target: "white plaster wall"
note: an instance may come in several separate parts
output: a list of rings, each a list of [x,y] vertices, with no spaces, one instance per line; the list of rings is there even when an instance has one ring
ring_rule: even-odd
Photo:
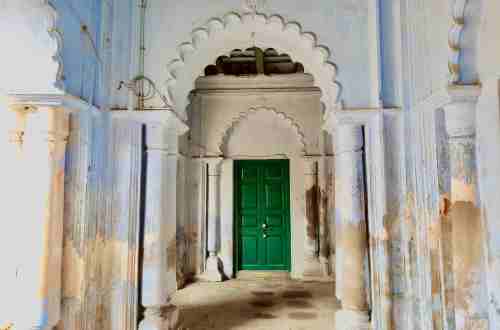
[[[326,0],[315,0],[307,2],[296,0],[276,0],[269,3],[261,10],[267,14],[275,14],[282,15],[286,20],[299,22],[302,26],[304,31],[310,31],[317,35],[319,43],[323,44],[329,48],[332,54],[331,59],[339,68],[338,79],[343,86],[342,98],[347,107],[365,107],[373,104],[372,95],[375,77],[373,71],[378,72],[378,66],[374,71],[372,57],[377,55],[372,49],[373,32],[369,23],[374,11],[365,1],[357,0],[339,0],[334,2]],[[243,1],[237,0],[225,0],[204,2],[202,6],[198,0],[188,0],[180,2],[155,0],[149,2],[147,21],[146,62],[146,74],[155,81],[162,91],[166,91],[164,83],[168,77],[167,68],[168,63],[178,57],[178,47],[182,42],[191,41],[191,32],[195,29],[204,25],[210,18],[223,16],[232,11],[243,12]],[[248,47],[252,46],[252,42],[249,38]]]
[[[283,157],[287,155],[301,156],[302,152],[301,138],[297,134],[296,129],[280,115],[274,112],[266,110],[258,110],[249,114],[247,118],[240,122],[235,126],[230,138],[226,145],[225,155],[234,158],[278,157]]]
[[[233,127],[241,121],[246,120],[254,110],[264,109],[276,113],[295,130],[295,134],[303,145],[302,149],[306,154],[317,155],[321,153],[322,129],[321,131],[322,118],[318,91],[298,90],[294,92],[268,92],[243,90],[238,94],[228,94],[222,93],[200,94],[199,98],[194,101],[191,124],[192,128],[191,134],[193,151],[194,155],[212,156],[221,155],[226,147],[226,140]],[[259,130],[254,130],[252,136]]]

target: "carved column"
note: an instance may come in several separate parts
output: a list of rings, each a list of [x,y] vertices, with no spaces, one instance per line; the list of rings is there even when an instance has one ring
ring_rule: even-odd
[[[22,184],[24,188],[23,203],[23,208],[20,212],[21,216],[19,220],[24,228],[24,234],[18,239],[22,240],[23,250],[18,256],[21,260],[22,265],[18,268],[18,277],[21,282],[19,289],[19,296],[24,303],[23,315],[15,324],[16,328],[23,329],[52,329],[60,321],[61,307],[61,288],[63,217],[64,195],[64,178],[65,152],[69,126],[69,114],[62,109],[40,107],[36,109],[22,107],[21,111],[28,111],[27,115],[26,128],[23,139],[23,161],[24,165],[22,169],[24,178]]]
[[[483,253],[484,231],[478,199],[478,194],[476,160],[476,108],[477,100],[480,94],[480,87],[474,86],[450,86],[449,91],[452,102],[445,107],[446,125],[450,154],[451,188],[451,204],[450,215],[452,223],[452,235],[453,267],[455,294],[455,317],[457,329],[466,329],[487,328],[487,310],[482,302],[486,297]]]
[[[207,159],[206,162],[208,166],[208,199],[207,236],[207,245],[208,255],[205,272],[202,274],[202,278],[208,281],[215,282],[221,282],[223,279],[223,274],[221,270],[221,261],[218,255],[218,229],[220,226],[220,184],[221,166],[222,158],[216,158],[212,159]]]
[[[169,303],[170,296],[177,290],[176,273],[176,204],[177,160],[177,134],[170,134],[165,127],[157,125],[147,125],[146,130],[146,176],[144,241],[143,245],[142,296],[141,303],[146,308],[144,320],[140,323],[139,330],[156,330],[173,329],[177,320],[178,313],[177,308]]]
[[[318,277],[322,275],[318,254],[319,246],[318,242],[319,236],[319,225],[318,194],[319,190],[318,181],[318,157],[304,157],[305,181],[305,201],[306,205],[305,214],[305,245],[304,278],[311,277]]]
[[[365,264],[367,260],[368,251],[367,222],[365,208],[365,197],[363,151],[363,135],[361,126],[344,126],[337,127],[336,139],[335,162],[336,215],[337,215],[336,243],[337,259],[337,271],[343,274],[341,281],[336,282],[337,297],[341,300],[342,309],[336,312],[335,323],[335,330],[369,329],[368,304],[365,278],[366,274]]]

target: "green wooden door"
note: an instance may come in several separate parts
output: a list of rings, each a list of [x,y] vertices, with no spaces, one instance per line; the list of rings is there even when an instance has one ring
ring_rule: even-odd
[[[235,162],[235,252],[237,270],[290,270],[290,233],[289,180],[289,160],[243,160]]]

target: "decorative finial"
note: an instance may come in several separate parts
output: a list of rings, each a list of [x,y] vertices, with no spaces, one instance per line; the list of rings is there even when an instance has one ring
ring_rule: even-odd
[[[244,0],[244,4],[243,6],[245,10],[249,12],[254,14],[263,12],[267,4],[267,1],[265,0]]]

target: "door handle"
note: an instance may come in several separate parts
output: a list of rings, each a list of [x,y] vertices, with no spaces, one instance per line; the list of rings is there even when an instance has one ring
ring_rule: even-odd
[[[267,234],[263,234],[263,238],[267,238]]]
[[[265,223],[263,223],[262,226],[263,229],[266,229],[267,228],[267,224]]]

